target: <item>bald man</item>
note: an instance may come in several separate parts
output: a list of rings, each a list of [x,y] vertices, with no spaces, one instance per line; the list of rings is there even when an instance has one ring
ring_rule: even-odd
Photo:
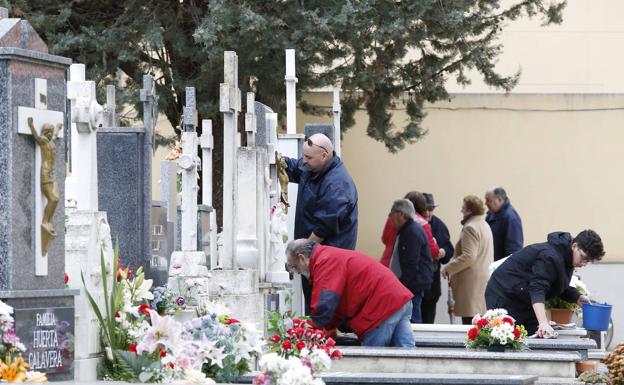
[[[287,165],[286,171],[291,182],[299,184],[295,217],[294,239],[307,238],[324,245],[353,250],[356,246],[358,214],[358,194],[353,181],[346,168],[340,159],[334,152],[331,140],[323,134],[317,133],[304,140],[302,152],[304,157],[297,159],[283,157]],[[310,313],[310,288],[309,283],[305,277],[302,281],[306,307],[306,314]]]

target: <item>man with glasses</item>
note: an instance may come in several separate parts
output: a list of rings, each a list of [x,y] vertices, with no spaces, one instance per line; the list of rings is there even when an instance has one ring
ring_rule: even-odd
[[[284,157],[287,165],[286,171],[290,182],[299,184],[298,191],[295,218],[294,239],[306,238],[324,245],[353,250],[356,246],[358,214],[358,194],[354,183],[346,168],[339,157],[334,153],[331,141],[327,136],[319,133],[311,136],[304,141],[302,150],[303,156],[299,159],[295,159]],[[311,289],[308,280],[304,277],[302,283],[305,299],[306,314],[309,314]]]
[[[569,302],[578,303],[589,302],[589,298],[579,293],[576,288],[569,286],[575,268],[580,268],[591,262],[601,260],[605,253],[601,239],[597,233],[592,230],[584,230],[573,239],[568,232],[554,232],[548,235],[547,242],[530,245],[514,253],[494,271],[488,283],[485,294],[487,309],[505,308],[518,324],[524,325],[529,334],[536,333],[538,337],[547,337],[555,334],[546,317],[544,301],[557,297]]]
[[[389,346],[414,348],[414,340],[410,322],[412,311],[411,292],[401,284],[392,272],[373,258],[360,252],[321,245],[310,239],[298,239],[289,243],[286,252],[288,268],[290,272],[301,274],[312,282],[312,303],[310,316],[316,326],[325,329],[334,329],[346,321],[361,341],[363,346]]]

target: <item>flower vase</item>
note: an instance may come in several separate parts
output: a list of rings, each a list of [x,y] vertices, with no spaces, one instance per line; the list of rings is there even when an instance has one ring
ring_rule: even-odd
[[[567,324],[571,323],[574,310],[573,309],[565,308],[551,308],[550,310],[551,316],[551,320],[556,323],[559,324]]]
[[[182,310],[175,314],[173,318],[178,322],[180,323],[184,323],[193,319],[197,317],[196,312],[197,311],[193,308],[189,309],[186,309]]]
[[[489,352],[505,352],[506,350],[506,346],[497,344],[498,345],[491,345],[487,346],[486,350]]]

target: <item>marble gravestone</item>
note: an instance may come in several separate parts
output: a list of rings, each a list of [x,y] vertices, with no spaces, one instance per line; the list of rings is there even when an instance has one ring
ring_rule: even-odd
[[[332,143],[332,144],[336,145],[334,134],[334,128],[333,124],[323,123],[308,123],[304,125],[304,129],[305,137],[308,138],[313,135],[317,133],[321,133],[328,137]]]
[[[0,264],[0,299],[13,307],[17,334],[28,349],[24,356],[32,369],[46,372],[51,380],[73,379],[74,297],[79,291],[65,289],[64,277],[65,267],[64,184],[66,160],[66,71],[71,63],[70,59],[49,54],[47,46],[28,22],[17,18],[1,18],[7,11],[1,8],[0,17],[0,149]]]

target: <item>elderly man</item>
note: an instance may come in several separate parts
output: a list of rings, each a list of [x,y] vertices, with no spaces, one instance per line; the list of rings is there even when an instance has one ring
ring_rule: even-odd
[[[315,134],[305,140],[303,144],[303,157],[299,159],[284,158],[287,165],[286,169],[290,182],[299,184],[295,217],[294,239],[308,238],[324,245],[354,250],[356,244],[358,215],[358,194],[352,179],[343,163],[333,150],[333,146],[329,138],[322,134]],[[306,314],[310,313],[310,289],[308,280],[303,279],[302,284],[305,297]]]
[[[523,248],[523,236],[522,223],[520,217],[516,211],[512,206],[505,190],[501,187],[496,187],[487,191],[485,195],[486,206],[488,207],[488,211],[485,221],[489,224],[492,231],[494,246],[494,261],[498,260],[508,256],[514,252]]]
[[[415,210],[411,201],[407,199],[399,199],[393,203],[389,216],[398,234],[390,262],[390,268],[404,286],[408,288],[414,296],[411,301],[413,306],[411,323],[422,323],[421,306],[425,291],[430,287],[432,280],[432,261],[429,244],[423,227],[414,221]]]
[[[592,230],[583,230],[574,239],[568,232],[553,232],[547,236],[547,242],[530,245],[516,252],[494,271],[487,285],[485,296],[488,309],[505,308],[518,324],[524,325],[530,334],[536,333],[540,337],[555,334],[546,317],[544,301],[560,296],[566,301],[575,303],[590,302],[588,298],[569,285],[575,268],[583,267],[588,263],[599,260],[605,255],[602,241],[598,234]]]
[[[414,347],[413,335],[409,319],[412,311],[411,294],[388,269],[371,257],[359,252],[320,245],[316,242],[308,239],[299,239],[289,243],[286,253],[289,271],[297,273],[308,278],[312,284],[311,320],[319,327],[326,329],[334,329],[345,320],[361,340],[363,346],[383,346]]]

